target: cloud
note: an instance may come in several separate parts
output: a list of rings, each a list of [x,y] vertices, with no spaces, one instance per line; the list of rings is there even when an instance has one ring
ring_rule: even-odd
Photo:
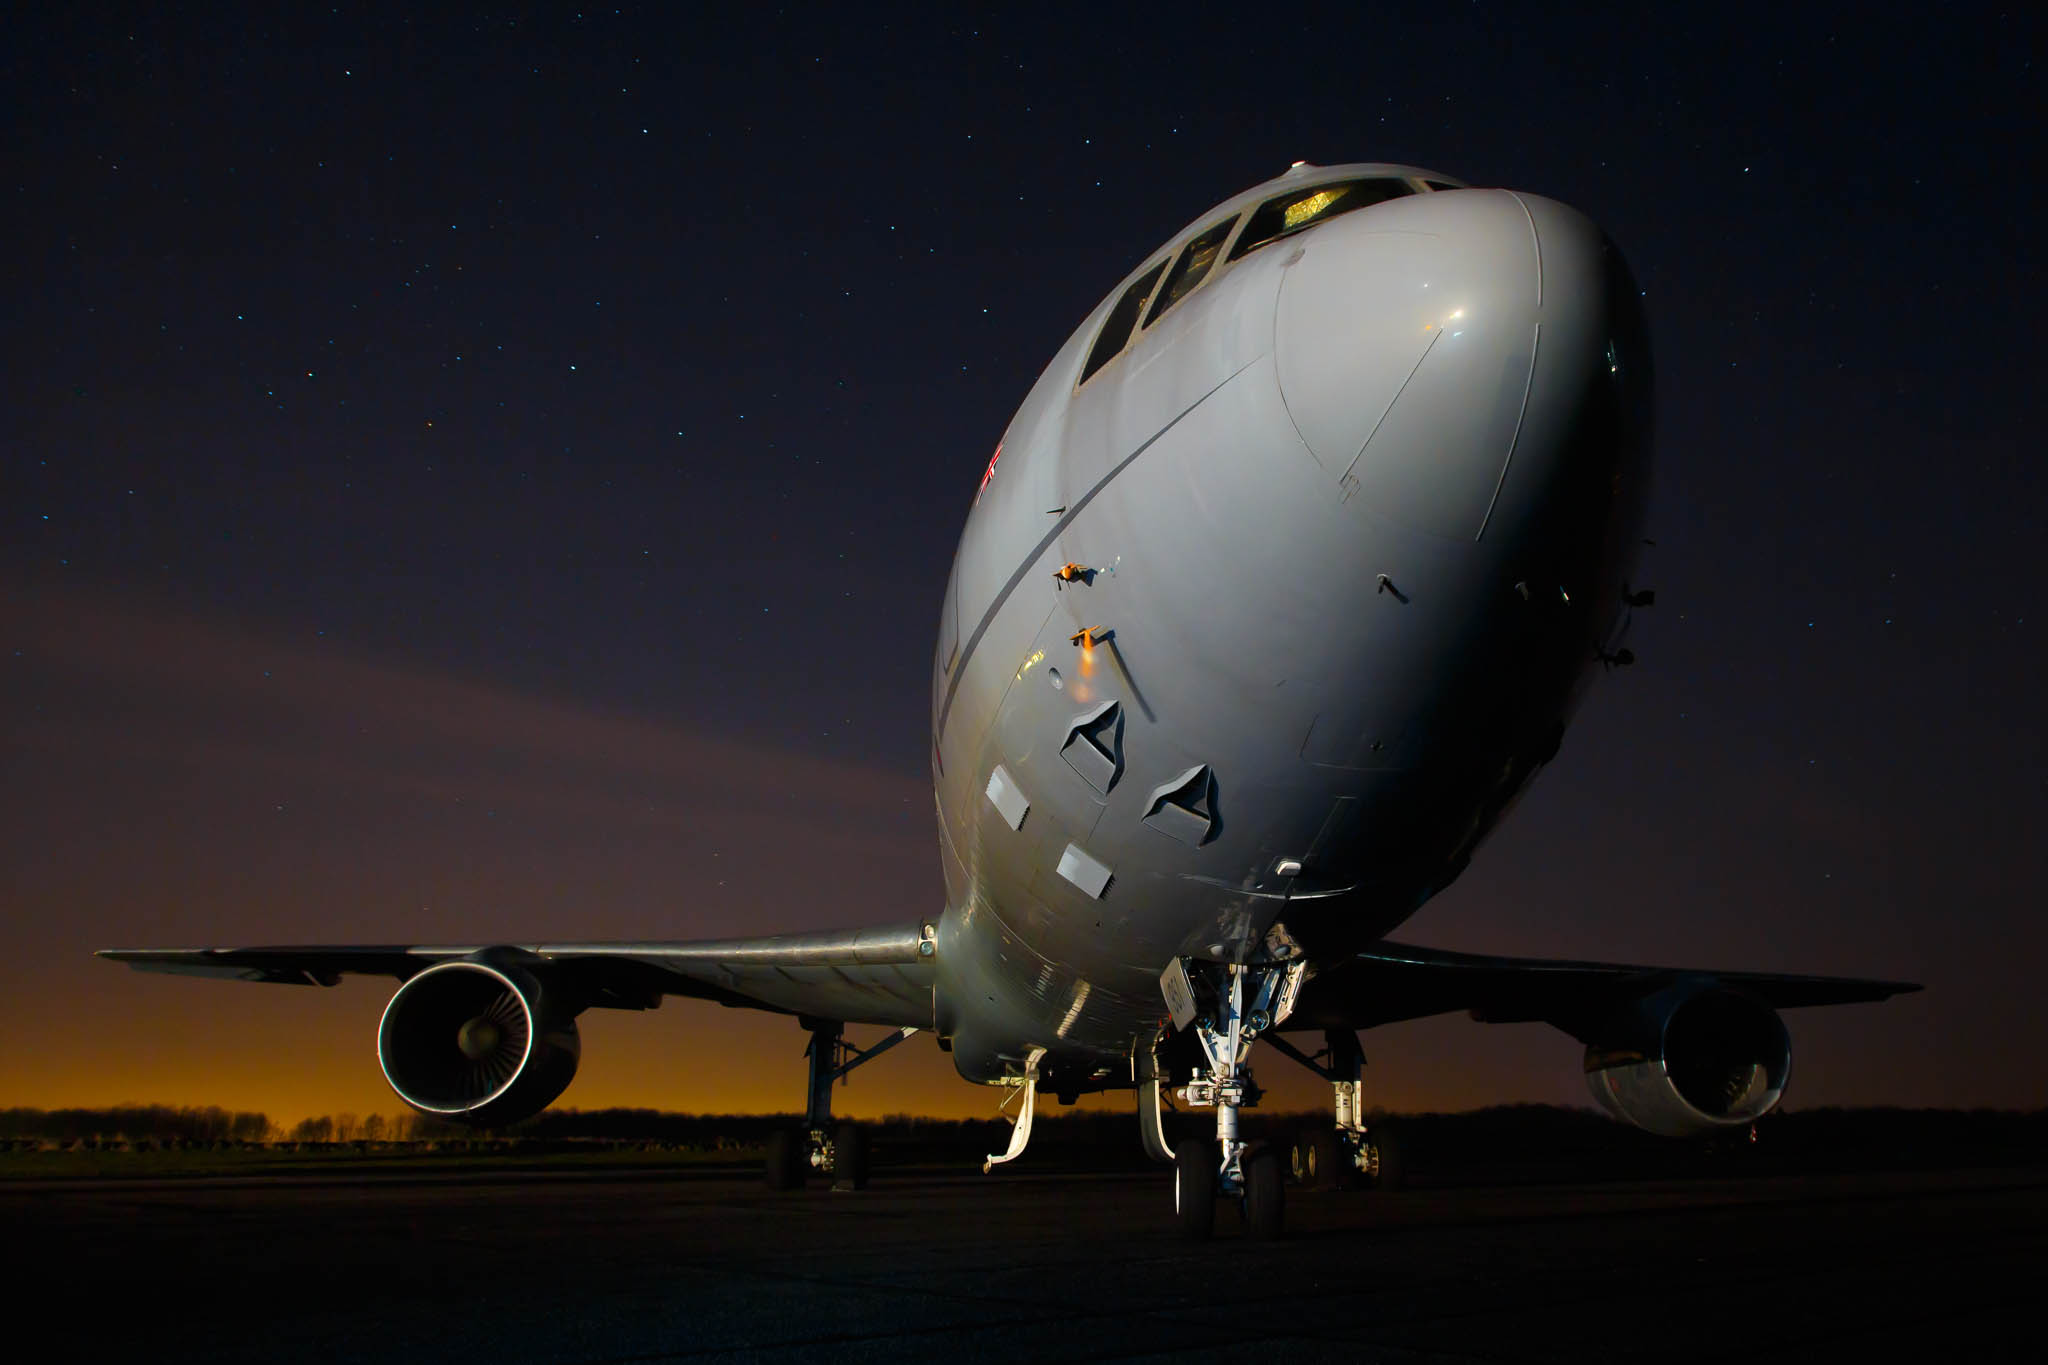
[[[218,776],[230,774],[469,803],[576,822],[683,831],[768,819],[825,848],[872,838],[878,828],[899,829],[905,809],[915,811],[927,836],[929,789],[902,774],[762,746],[655,718],[601,710],[359,654],[329,643],[281,640],[235,623],[142,610],[132,603],[89,594],[42,591],[8,630],[14,658],[9,691],[30,693],[26,719],[9,736],[14,749],[43,756],[46,776],[56,779],[79,768],[173,765]]]

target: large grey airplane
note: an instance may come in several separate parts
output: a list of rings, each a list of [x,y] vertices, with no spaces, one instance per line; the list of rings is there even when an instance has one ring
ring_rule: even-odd
[[[346,972],[398,977],[376,1039],[382,1070],[401,1100],[425,1114],[495,1126],[535,1114],[562,1093],[576,1069],[583,1009],[652,1007],[671,994],[790,1014],[810,1033],[807,1116],[770,1143],[768,1182],[786,1189],[815,1171],[863,1185],[870,1160],[858,1127],[831,1124],[831,1087],[850,1070],[919,1031],[932,1031],[964,1079],[1017,1092],[1007,1162],[1024,1153],[1038,1095],[1133,1089],[1144,1149],[1173,1168],[1176,1220],[1191,1236],[1209,1235],[1220,1198],[1238,1199],[1254,1235],[1280,1234],[1287,1174],[1310,1183],[1390,1179],[1395,1157],[1362,1105],[1359,1029],[1461,1009],[1486,1022],[1544,1020],[1582,1042],[1592,1095],[1622,1120],[1673,1137],[1745,1127],[1779,1102],[1790,1066],[1783,1008],[1884,999],[1910,983],[1463,955],[1383,939],[1449,883],[1550,757],[1593,676],[1632,659],[1621,638],[1650,595],[1631,586],[1651,456],[1651,361],[1639,293],[1618,251],[1593,222],[1560,202],[1399,165],[1297,166],[1203,213],[1118,283],[1047,365],[987,461],[944,594],[933,670],[932,769],[947,900],[937,913],[878,928],[716,941],[113,950],[102,954],[147,970],[329,986]],[[1246,1055],[1258,1040],[1332,1083],[1334,1119],[1283,1150],[1241,1139],[1237,1115],[1260,1097]],[[1214,1138],[1166,1141],[1162,1089],[1215,1113]],[[843,1039],[849,1022],[895,1029],[864,1052]],[[1314,1055],[1287,1039],[1321,1032]]]

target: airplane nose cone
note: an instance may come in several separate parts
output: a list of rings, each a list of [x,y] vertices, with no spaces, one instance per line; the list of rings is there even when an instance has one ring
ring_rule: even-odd
[[[1304,240],[1281,288],[1275,327],[1276,366],[1284,400],[1304,443],[1338,483],[1339,495],[1400,523],[1449,538],[1476,539],[1499,487],[1529,391],[1541,307],[1539,245],[1531,216],[1517,196],[1503,191],[1461,191],[1417,196],[1332,222]]]
[[[1647,495],[1652,435],[1652,357],[1640,292],[1621,254],[1590,219],[1563,204],[1534,195],[1515,194],[1529,216],[1540,253],[1538,328],[1532,375],[1511,454],[1491,507],[1485,538],[1513,539],[1546,526],[1592,542],[1628,538]]]

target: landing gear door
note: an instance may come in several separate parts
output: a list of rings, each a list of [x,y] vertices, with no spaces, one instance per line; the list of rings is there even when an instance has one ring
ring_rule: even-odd
[[[1161,975],[1160,982],[1163,996],[1176,1030],[1186,1029],[1194,1020],[1197,1013],[1191,981],[1181,960],[1176,957]]]

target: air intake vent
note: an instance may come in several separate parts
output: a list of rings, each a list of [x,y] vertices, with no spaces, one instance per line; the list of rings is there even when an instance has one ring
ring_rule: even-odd
[[[1143,823],[1190,846],[1198,847],[1213,838],[1220,823],[1216,813],[1216,783],[1209,765],[1200,764],[1154,789],[1148,801]]]
[[[1120,703],[1112,700],[1074,719],[1062,743],[1061,754],[1067,763],[1101,794],[1108,794],[1120,776],[1123,768],[1122,738],[1123,718]]]

